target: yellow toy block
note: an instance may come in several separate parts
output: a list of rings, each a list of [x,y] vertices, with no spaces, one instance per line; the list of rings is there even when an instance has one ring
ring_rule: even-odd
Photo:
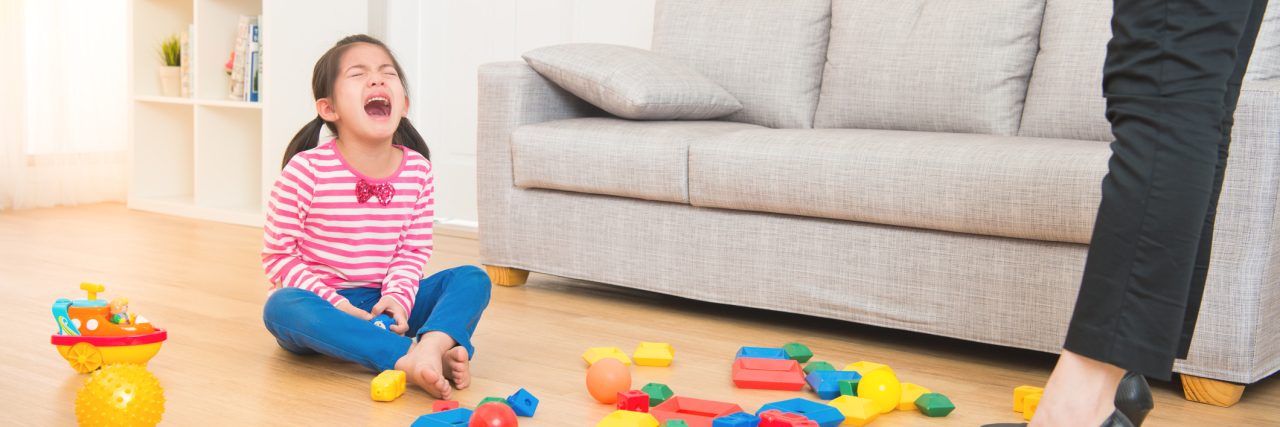
[[[406,372],[395,370],[388,370],[381,373],[373,379],[371,386],[371,395],[373,400],[386,402],[394,400],[404,393],[406,386]]]
[[[596,348],[589,348],[582,356],[584,360],[590,366],[600,359],[603,358],[613,358],[623,362],[625,366],[631,366],[632,362],[630,358],[617,347],[600,347]]]
[[[1024,385],[1016,388],[1014,391],[1014,401],[1013,405],[1014,411],[1023,412],[1024,408],[1023,403],[1025,397],[1034,394],[1040,394],[1045,390],[1042,388]]]
[[[647,413],[636,412],[623,410],[618,410],[605,417],[596,427],[658,427],[659,423],[655,417]]]
[[[875,420],[881,413],[880,409],[876,402],[870,399],[854,396],[846,395],[842,395],[829,402],[829,405],[838,409],[845,418],[842,424],[861,427]]]
[[[642,342],[636,349],[633,355],[636,365],[647,366],[667,366],[672,362],[674,355],[674,350],[668,343],[658,343]]]
[[[865,377],[870,371],[883,369],[896,376],[896,373],[887,365],[877,363],[864,361],[860,361],[848,365],[842,370],[847,371],[855,371]]]
[[[910,383],[901,383],[902,395],[900,402],[897,407],[898,410],[905,411],[913,411],[918,410],[914,402],[923,394],[932,393],[929,389]]]
[[[1023,414],[1024,420],[1030,421],[1032,418],[1037,408],[1042,395],[1040,394],[1033,394],[1025,397],[1023,405]]]
[[[897,408],[901,400],[902,394],[901,384],[891,370],[881,369],[874,369],[865,374],[859,381],[857,389],[857,396],[874,400],[882,413],[888,413]]]

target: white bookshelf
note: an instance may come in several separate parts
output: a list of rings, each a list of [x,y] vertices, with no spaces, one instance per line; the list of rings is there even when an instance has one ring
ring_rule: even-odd
[[[179,216],[259,227],[263,225],[266,198],[279,172],[282,156],[292,135],[315,115],[310,86],[312,67],[321,54],[343,36],[367,32],[368,1],[322,0],[131,0],[129,8],[129,136],[129,208]],[[223,68],[233,48],[239,15],[263,15],[260,34],[264,47],[260,103],[228,100],[229,79]],[[191,98],[162,96],[157,72],[161,64],[154,49],[162,37],[185,31],[194,22],[194,31],[190,36]]]

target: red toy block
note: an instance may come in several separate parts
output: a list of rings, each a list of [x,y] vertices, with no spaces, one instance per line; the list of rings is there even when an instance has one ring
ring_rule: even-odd
[[[741,407],[737,404],[676,396],[655,407],[651,408],[650,413],[661,422],[669,420],[683,420],[691,427],[712,427],[714,419],[720,417],[743,411]]]
[[[639,390],[631,390],[617,393],[616,409],[635,412],[648,413],[650,408],[649,401],[649,395]]]
[[[433,402],[433,413],[445,411],[459,408],[459,402],[450,400],[437,400]]]
[[[785,413],[775,409],[771,409],[757,414],[761,419],[760,424],[756,427],[819,427],[818,423],[813,421],[802,415],[791,413]]]
[[[732,379],[737,387],[747,389],[763,389],[797,391],[803,388],[806,383],[804,374],[798,362],[789,359],[785,360],[752,358],[743,357],[735,360],[732,366]]]

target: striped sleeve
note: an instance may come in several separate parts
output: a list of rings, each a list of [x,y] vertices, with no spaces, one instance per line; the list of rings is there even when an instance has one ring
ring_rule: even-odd
[[[287,165],[274,185],[268,205],[262,256],[264,269],[270,281],[289,287],[295,287],[311,291],[335,305],[347,300],[332,287],[321,282],[302,258],[299,242],[303,235],[303,226],[315,193],[316,179],[315,170],[308,159],[300,155],[294,157]]]
[[[401,241],[390,263],[388,273],[383,284],[382,295],[391,297],[405,309],[407,313],[411,313],[423,272],[423,267],[430,257],[433,249],[434,189],[432,169],[428,163],[423,187],[414,206],[413,219],[402,234]]]

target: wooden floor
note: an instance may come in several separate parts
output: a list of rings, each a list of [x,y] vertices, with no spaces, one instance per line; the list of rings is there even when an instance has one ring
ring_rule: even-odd
[[[122,205],[106,204],[79,207],[0,212],[0,290],[9,300],[0,331],[0,425],[75,426],[74,397],[87,375],[75,373],[58,354],[47,338],[56,328],[49,311],[55,298],[83,298],[77,284],[85,280],[106,285],[105,297],[128,296],[131,309],[169,331],[169,339],[147,369],[162,381],[166,402],[162,425],[391,425],[406,426],[431,409],[431,398],[415,387],[389,404],[370,400],[370,370],[323,356],[299,357],[281,350],[263,326],[260,311],[267,294],[259,257],[263,233],[258,229],[127,210]],[[1010,407],[1013,387],[1044,382],[1056,356],[810,317],[719,305],[534,273],[526,286],[493,289],[493,299],[475,335],[474,386],[454,394],[468,408],[487,396],[507,396],[523,386],[542,400],[535,418],[519,420],[523,426],[593,426],[613,408],[592,401],[584,386],[585,366],[579,355],[588,347],[617,346],[629,353],[642,341],[669,342],[677,351],[671,367],[632,367],[634,388],[653,381],[668,384],[678,395],[734,402],[753,412],[764,403],[797,397],[817,399],[811,391],[791,392],[736,389],[730,380],[730,363],[739,346],[778,346],[793,341],[809,345],[816,357],[839,367],[862,359],[891,365],[902,381],[919,384],[949,396],[958,408],[948,418],[930,419],[918,413],[896,412],[881,416],[871,426],[968,426],[1021,420]],[[1273,377],[1249,387],[1240,403],[1228,409],[1185,401],[1175,383],[1154,382],[1157,406],[1146,426],[1264,426],[1280,424],[1280,381]],[[427,267],[430,272],[478,262],[476,240],[438,235],[435,255]]]

